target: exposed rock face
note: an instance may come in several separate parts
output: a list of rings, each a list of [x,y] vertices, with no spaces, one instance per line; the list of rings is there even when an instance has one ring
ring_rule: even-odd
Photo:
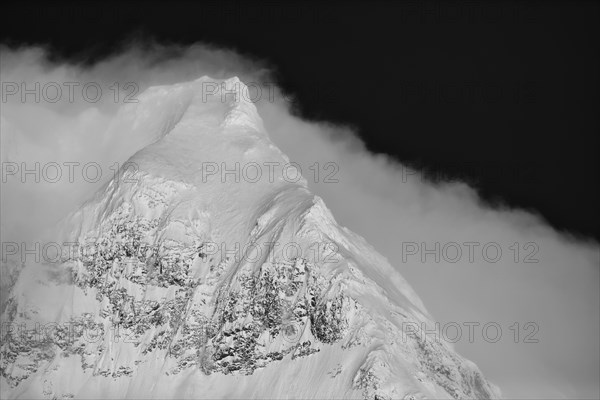
[[[442,397],[459,398],[487,398],[497,396],[497,390],[485,381],[475,365],[457,355],[448,344],[405,332],[406,323],[433,325],[418,297],[394,269],[361,238],[338,226],[322,201],[309,192],[303,179],[291,183],[282,172],[288,160],[268,139],[254,105],[237,98],[206,97],[203,88],[209,77],[189,83],[149,89],[140,99],[140,104],[125,107],[115,125],[124,131],[145,126],[153,142],[130,159],[137,168],[125,170],[61,225],[61,241],[72,244],[60,263],[27,265],[14,285],[2,317],[3,324],[0,368],[4,397],[70,398],[75,397],[158,397],[365,398],[374,399]],[[229,170],[236,163],[271,163],[273,174],[264,173],[259,181],[212,174],[223,162]],[[244,88],[236,78],[222,83]]]

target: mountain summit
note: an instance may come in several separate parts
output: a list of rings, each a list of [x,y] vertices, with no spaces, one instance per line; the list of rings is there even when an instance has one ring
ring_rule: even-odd
[[[321,199],[311,193],[292,162],[270,141],[257,110],[244,93],[247,88],[239,79],[217,80],[205,77],[192,82],[149,88],[139,98],[139,103],[123,105],[111,127],[142,147],[104,188],[61,223],[53,242],[71,244],[59,261],[25,265],[4,305],[0,370],[3,398],[362,398],[374,399],[495,398],[499,391],[486,381],[475,365],[459,356],[448,343],[423,333],[433,331],[435,326],[419,298],[391,264],[359,236],[338,225]]]

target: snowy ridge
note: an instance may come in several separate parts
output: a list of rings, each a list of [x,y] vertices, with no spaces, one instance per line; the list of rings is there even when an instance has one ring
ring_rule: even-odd
[[[366,398],[371,399],[486,398],[499,396],[496,388],[487,383],[475,365],[456,354],[448,344],[405,333],[406,323],[434,325],[416,294],[388,262],[357,235],[339,226],[321,199],[310,193],[303,178],[292,184],[282,177],[287,158],[270,142],[255,106],[240,96],[206,96],[206,84],[218,82],[205,77],[193,82],[147,89],[137,104],[124,107],[112,128],[132,132],[144,146],[130,160],[138,169],[125,169],[61,225],[61,240],[79,243],[78,250],[56,264],[26,265],[14,286],[1,322],[26,326],[26,330],[3,331],[0,368],[4,398]],[[213,170],[224,165],[230,170],[235,164],[272,163],[274,170],[257,180],[225,178]],[[244,90],[243,84],[236,78],[219,82],[219,90]],[[50,334],[36,336],[35,324],[54,324]]]

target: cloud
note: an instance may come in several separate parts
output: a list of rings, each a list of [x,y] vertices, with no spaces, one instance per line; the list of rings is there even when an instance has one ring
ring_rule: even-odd
[[[555,232],[539,216],[523,210],[493,208],[481,202],[474,188],[460,182],[431,183],[415,170],[381,154],[370,154],[351,127],[304,120],[295,113],[294,102],[271,83],[274,75],[265,63],[240,56],[236,52],[203,45],[184,47],[132,43],[115,56],[90,65],[50,62],[46,51],[39,48],[3,49],[1,62],[3,99],[1,117],[3,167],[8,162],[20,165],[78,162],[73,183],[63,179],[56,183],[26,184],[11,178],[2,183],[2,240],[29,240],[93,194],[113,173],[111,166],[124,163],[143,143],[133,135],[125,137],[110,127],[120,107],[150,86],[193,80],[205,74],[219,79],[236,75],[250,86],[257,106],[272,140],[299,166],[313,191],[324,199],[339,223],[363,236],[394,265],[411,284],[448,337],[460,336],[455,345],[459,352],[477,363],[489,379],[500,386],[505,396],[525,398],[598,397],[599,357],[599,246],[595,242]],[[25,83],[35,92],[35,82],[40,82],[40,102],[30,93],[22,102],[21,93],[6,95],[16,88],[6,83]],[[98,163],[103,171],[99,180],[94,183],[93,166],[83,175],[82,168],[89,163]],[[389,130],[405,136],[401,121]],[[63,90],[57,103],[49,102],[57,93],[55,83]],[[69,101],[69,82],[80,83],[73,87],[73,102]],[[94,103],[98,87],[103,93]],[[497,340],[498,327],[503,331]]]

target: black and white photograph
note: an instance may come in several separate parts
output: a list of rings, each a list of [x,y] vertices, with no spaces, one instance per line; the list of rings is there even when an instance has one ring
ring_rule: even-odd
[[[230,0],[166,1],[7,1],[0,5],[0,399],[55,400],[100,399],[422,400],[427,399],[600,399],[600,160],[600,1],[375,0],[371,1]]]

